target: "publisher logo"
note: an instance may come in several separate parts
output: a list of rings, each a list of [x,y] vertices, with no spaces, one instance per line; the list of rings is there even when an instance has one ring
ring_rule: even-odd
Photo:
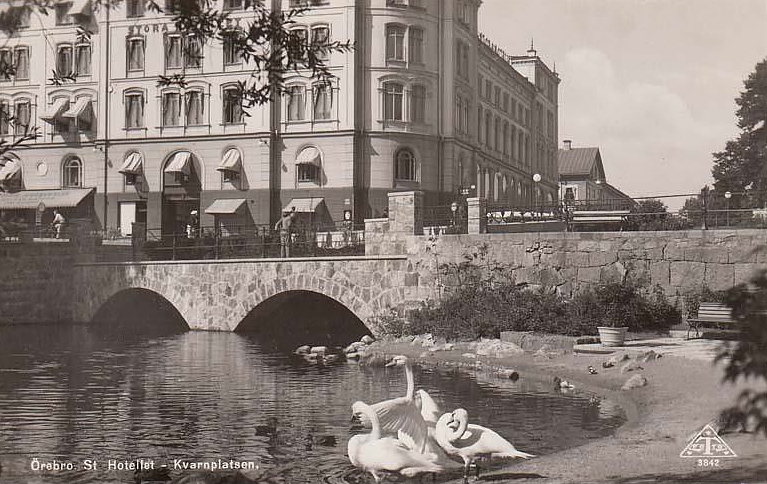
[[[710,425],[706,425],[689,443],[679,455],[683,458],[717,458],[738,457],[729,446],[717,433]]]

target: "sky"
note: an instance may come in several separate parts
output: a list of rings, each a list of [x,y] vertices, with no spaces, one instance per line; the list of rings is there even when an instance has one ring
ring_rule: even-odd
[[[767,0],[484,0],[479,12],[479,30],[510,54],[523,54],[529,47],[532,38],[539,56],[551,68],[555,66],[561,78],[559,89],[559,141],[571,139],[574,147],[599,146],[608,182],[634,197],[668,194],[695,193],[705,184],[711,184],[712,153],[723,149],[726,141],[737,136],[735,99],[743,89],[743,81],[767,55]],[[669,207],[682,203],[669,200]]]

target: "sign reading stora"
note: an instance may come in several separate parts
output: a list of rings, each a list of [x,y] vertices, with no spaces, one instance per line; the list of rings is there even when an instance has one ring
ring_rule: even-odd
[[[735,453],[729,446],[708,423],[689,443],[679,455],[683,458],[717,458],[738,457]]]

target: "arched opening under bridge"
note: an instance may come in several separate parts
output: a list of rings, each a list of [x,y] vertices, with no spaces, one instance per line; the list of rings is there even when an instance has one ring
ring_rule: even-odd
[[[100,333],[119,335],[123,337],[153,337],[179,333],[186,331],[190,328],[184,318],[172,303],[156,292],[141,288],[133,288],[118,292],[109,298],[99,309],[91,320],[92,328]]]

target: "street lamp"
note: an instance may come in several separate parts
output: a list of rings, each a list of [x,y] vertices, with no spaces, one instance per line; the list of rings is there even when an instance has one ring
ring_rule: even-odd
[[[724,192],[724,196],[726,200],[726,219],[727,225],[729,228],[730,223],[729,204],[730,198],[732,197],[732,193],[729,191]]]
[[[532,177],[534,183],[532,186],[533,194],[532,192],[531,197],[534,201],[532,205],[537,206],[538,201],[537,200],[537,183],[541,181],[542,177],[539,173],[535,173]]]

